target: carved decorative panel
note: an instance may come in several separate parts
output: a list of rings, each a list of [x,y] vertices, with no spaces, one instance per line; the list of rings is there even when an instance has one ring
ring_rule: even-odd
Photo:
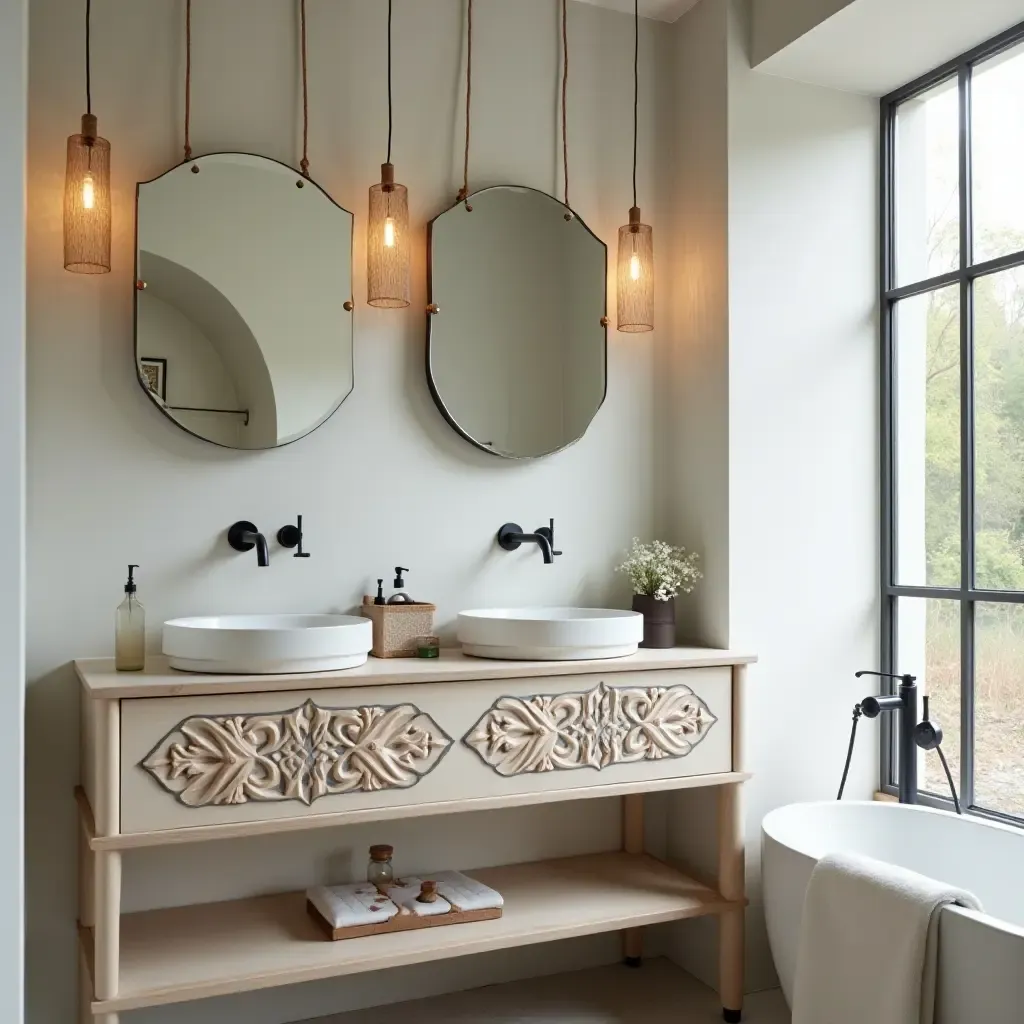
[[[279,713],[188,718],[163,738],[140,765],[186,806],[197,807],[265,801],[296,800],[308,805],[320,797],[357,792],[410,788],[437,765],[453,741],[429,716],[410,704],[391,707],[367,706],[345,709],[323,709],[310,700],[301,707]]]
[[[503,776],[591,767],[599,770],[613,765],[687,756],[705,736],[717,720],[704,702],[685,685],[646,688],[630,687],[617,688],[601,683],[589,692],[500,698],[462,740],[477,752],[483,761]]]

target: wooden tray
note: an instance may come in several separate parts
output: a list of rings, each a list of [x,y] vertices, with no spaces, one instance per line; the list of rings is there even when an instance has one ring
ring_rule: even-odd
[[[446,914],[422,917],[406,912],[402,912],[385,922],[336,928],[329,923],[311,901],[307,901],[307,911],[325,934],[332,941],[435,927],[500,919],[502,915],[502,908],[465,911],[458,908],[453,904],[450,912]]]

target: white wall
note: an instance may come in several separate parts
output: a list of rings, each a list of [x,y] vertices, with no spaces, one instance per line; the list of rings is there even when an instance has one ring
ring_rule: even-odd
[[[0,745],[5,783],[0,798],[0,1019],[16,1024],[23,1020],[23,856],[24,650],[25,338],[25,182],[27,91],[27,0],[7,0],[0,9],[0,120],[5,126],[5,138],[0,150],[0,533],[7,548],[0,580]]]
[[[692,274],[710,273],[713,281],[680,289],[676,299],[681,331],[677,377],[694,374],[688,392],[728,387],[727,425],[716,419],[709,436],[677,436],[691,427],[684,418],[671,436],[684,448],[725,447],[725,484],[722,459],[691,461],[685,478],[675,480],[680,521],[698,529],[702,519],[686,520],[685,493],[706,517],[701,495],[711,492],[719,509],[726,494],[728,526],[713,549],[728,565],[707,564],[710,587],[698,590],[696,619],[733,647],[757,651],[761,662],[750,671],[746,725],[748,759],[755,778],[744,788],[749,896],[748,987],[759,988],[774,982],[759,893],[759,828],[765,812],[792,801],[835,798],[844,759],[852,706],[865,692],[852,673],[878,661],[877,270],[877,103],[865,98],[763,76],[749,70],[747,5],[740,0],[705,0],[677,25],[681,70],[680,119],[694,118],[681,143],[698,168],[725,162],[720,137],[709,151],[699,121],[721,97],[723,70],[727,77],[727,186],[717,183],[709,212],[695,221],[702,252],[715,254],[716,264],[698,260]],[[669,843],[674,851],[706,864],[713,849],[713,807],[698,794],[677,796]],[[715,978],[711,925],[679,931],[673,955],[709,982]],[[863,730],[846,795],[866,799],[876,785],[877,751],[873,728]],[[682,66],[707,61],[711,88],[698,94]],[[685,197],[701,195],[697,177],[673,213],[680,233],[688,228]],[[720,332],[727,316],[728,340],[724,354]],[[727,214],[721,208],[723,187],[727,187]]]
[[[751,0],[752,17],[748,30],[751,47],[752,65],[757,66],[846,7],[850,6],[855,0]]]
[[[139,388],[132,358],[133,189],[180,158],[183,4],[110,0],[94,6],[94,105],[113,152],[114,272],[102,278],[67,275],[60,260],[63,141],[82,113],[82,25],[61,0],[32,3],[29,236],[29,706],[30,1022],[52,1024],[73,1019],[75,975],[75,824],[71,791],[77,777],[77,692],[69,660],[111,652],[113,620],[127,562],[140,562],[140,596],[147,609],[151,650],[165,617],[222,611],[348,609],[398,562],[410,566],[409,590],[439,605],[438,627],[448,638],[457,609],[476,605],[628,601],[623,580],[609,571],[631,536],[651,534],[653,353],[662,334],[609,335],[609,397],[582,442],[560,455],[534,463],[508,463],[474,449],[449,429],[429,398],[424,371],[425,221],[453,200],[461,178],[461,0],[395,4],[395,161],[398,179],[409,186],[415,232],[413,305],[405,313],[368,309],[362,265],[367,188],[378,179],[387,130],[382,74],[385,6],[357,0],[310,4],[310,173],[356,214],[356,381],[354,393],[328,423],[296,445],[264,453],[227,452],[186,435],[160,414]],[[207,0],[194,11],[193,145],[196,152],[234,148],[298,160],[295,6],[275,0]],[[471,179],[474,187],[512,181],[558,194],[557,4],[552,0],[477,0]],[[610,241],[630,208],[630,146],[613,144],[631,120],[632,21],[628,16],[573,3],[570,127],[573,202],[590,227]],[[615,935],[203,1005],[131,1015],[131,1024],[166,1022],[276,1024],[367,1003],[618,958]],[[302,885],[330,874],[332,858],[362,855],[379,829],[127,857],[125,898],[132,907]],[[388,826],[385,834],[404,850],[419,842],[448,845],[453,860],[467,866],[618,845],[618,807],[610,801],[572,807]],[[303,512],[312,559],[295,561],[273,545],[268,570],[228,548],[223,531],[238,518],[251,519],[269,535]],[[643,25],[640,187],[645,214],[660,223],[653,183],[655,25]],[[555,516],[564,557],[545,567],[535,551],[496,552],[493,533],[510,518],[530,528]]]

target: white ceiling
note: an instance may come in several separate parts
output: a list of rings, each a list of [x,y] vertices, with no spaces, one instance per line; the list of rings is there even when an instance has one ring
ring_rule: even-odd
[[[675,21],[684,13],[697,4],[698,0],[639,0],[639,12],[642,17],[669,22]],[[630,14],[634,13],[634,0],[578,0],[582,2]]]
[[[800,81],[873,96],[882,96],[1024,20],[1024,0],[856,0],[758,66],[758,70]]]

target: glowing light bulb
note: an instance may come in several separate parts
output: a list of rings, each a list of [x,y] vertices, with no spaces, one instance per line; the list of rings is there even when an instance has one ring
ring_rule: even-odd
[[[384,233],[383,238],[385,247],[392,248],[396,245],[396,236],[394,219],[391,217],[386,217],[384,225]]]
[[[641,265],[639,256],[635,253],[633,253],[630,260],[630,276],[633,281],[638,281],[641,276]]]
[[[95,208],[95,193],[94,180],[92,174],[87,172],[83,179],[82,188],[82,204],[84,209],[91,210]]]

